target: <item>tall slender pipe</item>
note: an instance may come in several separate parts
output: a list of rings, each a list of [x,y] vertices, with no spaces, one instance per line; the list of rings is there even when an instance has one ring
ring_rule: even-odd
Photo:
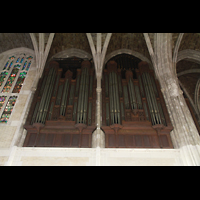
[[[131,86],[131,82],[132,84],[131,79],[130,77],[128,85],[129,88],[130,98],[132,110],[135,109],[134,106],[133,102],[134,104],[133,93]]]
[[[154,91],[153,92],[153,88],[150,77],[149,76],[151,75],[147,74],[146,75],[147,79],[149,83],[149,85],[150,95],[154,106],[154,110],[156,117],[158,125],[159,124],[163,123],[161,121],[161,120],[157,104],[157,102]]]
[[[89,87],[88,88],[89,84],[89,75],[88,68],[86,68],[86,72],[85,77],[86,75],[85,87],[85,89],[84,96],[85,94],[84,99],[84,104],[83,111],[84,109],[83,116],[83,123],[87,124],[86,123],[87,113],[88,97],[88,93]]]
[[[80,122],[80,118],[81,104],[82,97],[83,85],[84,71],[84,68],[81,72],[80,88],[79,93],[78,102],[77,117],[77,123],[82,123]]]
[[[47,81],[45,85],[44,91],[40,102],[39,108],[39,112],[37,113],[36,122],[38,123],[40,122],[43,111],[44,106],[46,97],[48,93],[50,81],[51,79],[53,68],[51,68],[49,73],[48,76]]]
[[[150,110],[150,114],[153,126],[154,125],[156,124],[155,117],[153,110],[153,108],[152,103],[150,98],[149,93],[148,87],[145,75],[145,73],[143,73],[142,78],[144,83],[144,87],[147,99],[147,102],[149,106]]]
[[[83,87],[83,91],[81,91],[82,95],[81,96],[81,114],[80,117],[81,115],[80,119],[80,123],[85,123],[83,122],[84,108],[84,99],[86,87],[86,74],[87,68],[84,68],[84,72]]]
[[[74,93],[75,85],[72,84],[71,86],[70,93],[69,101],[69,105],[73,105],[73,101]]]
[[[114,123],[117,123],[117,104],[116,100],[117,102],[116,95],[115,85],[114,78],[114,72],[111,72],[112,76],[112,80],[113,94],[114,109],[114,115],[115,119],[114,117]]]
[[[144,93],[142,83],[140,75],[138,78],[139,82],[139,84],[141,91],[142,97],[144,97]]]
[[[80,75],[78,74],[76,81],[76,85],[75,94],[76,98],[78,96],[78,92],[80,79]]]
[[[118,79],[119,87],[119,92],[121,98],[122,96],[122,86],[121,79],[120,75],[118,75]]]
[[[64,86],[64,89],[62,98],[60,110],[60,115],[63,115],[64,117],[65,113],[67,100],[69,85],[69,81],[67,78]]]
[[[56,76],[54,72],[55,72],[55,68],[53,71],[53,75],[52,75],[50,84],[48,93],[46,99],[43,111],[42,118],[41,119],[42,123],[45,123],[45,121],[49,105],[50,102],[53,89],[54,82],[55,80],[55,76]]]
[[[118,120],[117,119],[119,125],[120,123],[121,125],[120,112],[119,97],[118,87],[117,80],[117,75],[118,74],[114,73],[115,83],[116,97],[117,112],[117,116]]]
[[[109,94],[110,105],[111,115],[111,124],[114,124],[114,114],[113,103],[113,99],[112,95],[113,97],[112,84],[111,73],[109,73],[109,89],[110,87]]]

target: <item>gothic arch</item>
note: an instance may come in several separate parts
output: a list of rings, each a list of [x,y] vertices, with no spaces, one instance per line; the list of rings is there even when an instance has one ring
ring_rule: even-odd
[[[142,60],[142,61],[146,61],[152,69],[152,64],[150,60],[146,57],[140,53],[129,49],[120,49],[115,51],[114,51],[109,54],[105,57],[104,65],[105,67],[105,65],[109,59],[119,54],[125,53],[128,54],[132,55]]]
[[[20,53],[24,53],[33,54],[31,55],[35,56],[35,54],[34,50],[24,47],[18,47],[20,48],[16,48],[5,51],[1,53],[0,52],[0,56],[12,54]]]
[[[187,59],[199,64],[200,64],[200,51],[190,49],[186,49],[181,51],[178,53],[176,64],[177,63],[182,60],[185,59]]]
[[[54,58],[66,58],[74,56],[81,58],[88,59],[90,59],[88,60],[92,59],[92,55],[83,50],[74,48],[70,48],[68,49],[67,49],[56,54],[51,57],[47,62],[48,63]]]

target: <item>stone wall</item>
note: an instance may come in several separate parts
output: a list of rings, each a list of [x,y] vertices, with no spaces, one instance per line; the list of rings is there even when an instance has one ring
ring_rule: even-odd
[[[182,162],[180,158],[180,154],[179,150],[173,149],[123,149],[101,148],[45,148],[39,147],[35,148],[29,147],[13,147],[10,154],[10,157],[7,161],[1,152],[0,156],[1,160],[5,159],[4,160],[5,165],[18,166],[175,166],[182,165]],[[7,153],[5,150],[5,154]]]

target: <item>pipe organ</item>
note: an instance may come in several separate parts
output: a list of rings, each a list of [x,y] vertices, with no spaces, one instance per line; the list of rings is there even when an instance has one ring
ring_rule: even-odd
[[[102,86],[103,116],[101,129],[104,131],[106,140],[106,148],[173,148],[169,132],[173,129],[171,124],[158,81],[154,77],[154,72],[149,67],[147,62],[139,62],[138,66],[134,69],[129,58],[126,55],[121,57],[117,56],[108,61],[103,73]]]
[[[102,79],[102,120],[101,129],[105,134],[105,147],[110,148],[173,148],[170,136],[170,132],[173,128],[171,124],[166,106],[160,88],[158,81],[155,79],[153,70],[150,69],[147,63],[140,60],[133,60],[133,56],[121,54],[108,61],[103,72]],[[91,66],[91,62],[82,60],[76,69],[74,68],[69,69],[61,67],[59,62],[54,60],[45,69],[43,75],[38,84],[28,116],[24,127],[28,131],[23,146],[48,147],[91,147],[92,138],[92,134],[96,128],[95,122],[96,102],[96,81],[94,67]]]
[[[76,70],[75,77],[73,79],[74,74],[72,71],[68,70],[64,73],[62,68],[59,68],[59,63],[53,60],[49,65],[49,67],[45,69],[43,76],[39,82],[34,96],[32,105],[29,112],[25,126],[27,131],[27,135],[23,146],[62,147],[91,147],[91,135],[95,128],[95,119],[96,97],[96,85],[94,69],[91,65],[90,61],[82,61],[81,66]]]

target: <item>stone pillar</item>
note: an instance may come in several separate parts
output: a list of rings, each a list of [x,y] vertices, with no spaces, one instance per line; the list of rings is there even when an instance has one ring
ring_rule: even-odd
[[[101,116],[102,116],[101,111],[102,106],[101,105],[101,90],[102,92],[101,83],[101,76],[97,76],[97,86],[96,91],[97,95],[96,104],[96,126],[97,126],[95,130],[92,135],[92,148],[101,147],[101,148],[105,148],[105,135],[103,131],[102,131],[100,127],[101,127],[101,121],[102,123]]]
[[[178,83],[178,79],[173,70],[171,40],[171,33],[157,33],[155,38],[156,42],[155,51],[156,61],[155,72],[161,86],[161,88],[165,101],[170,117],[172,124],[174,128],[172,132],[171,131],[171,136],[174,147],[180,149],[181,154],[184,165],[200,165],[200,138],[197,130],[189,110],[185,101],[181,90]]]

